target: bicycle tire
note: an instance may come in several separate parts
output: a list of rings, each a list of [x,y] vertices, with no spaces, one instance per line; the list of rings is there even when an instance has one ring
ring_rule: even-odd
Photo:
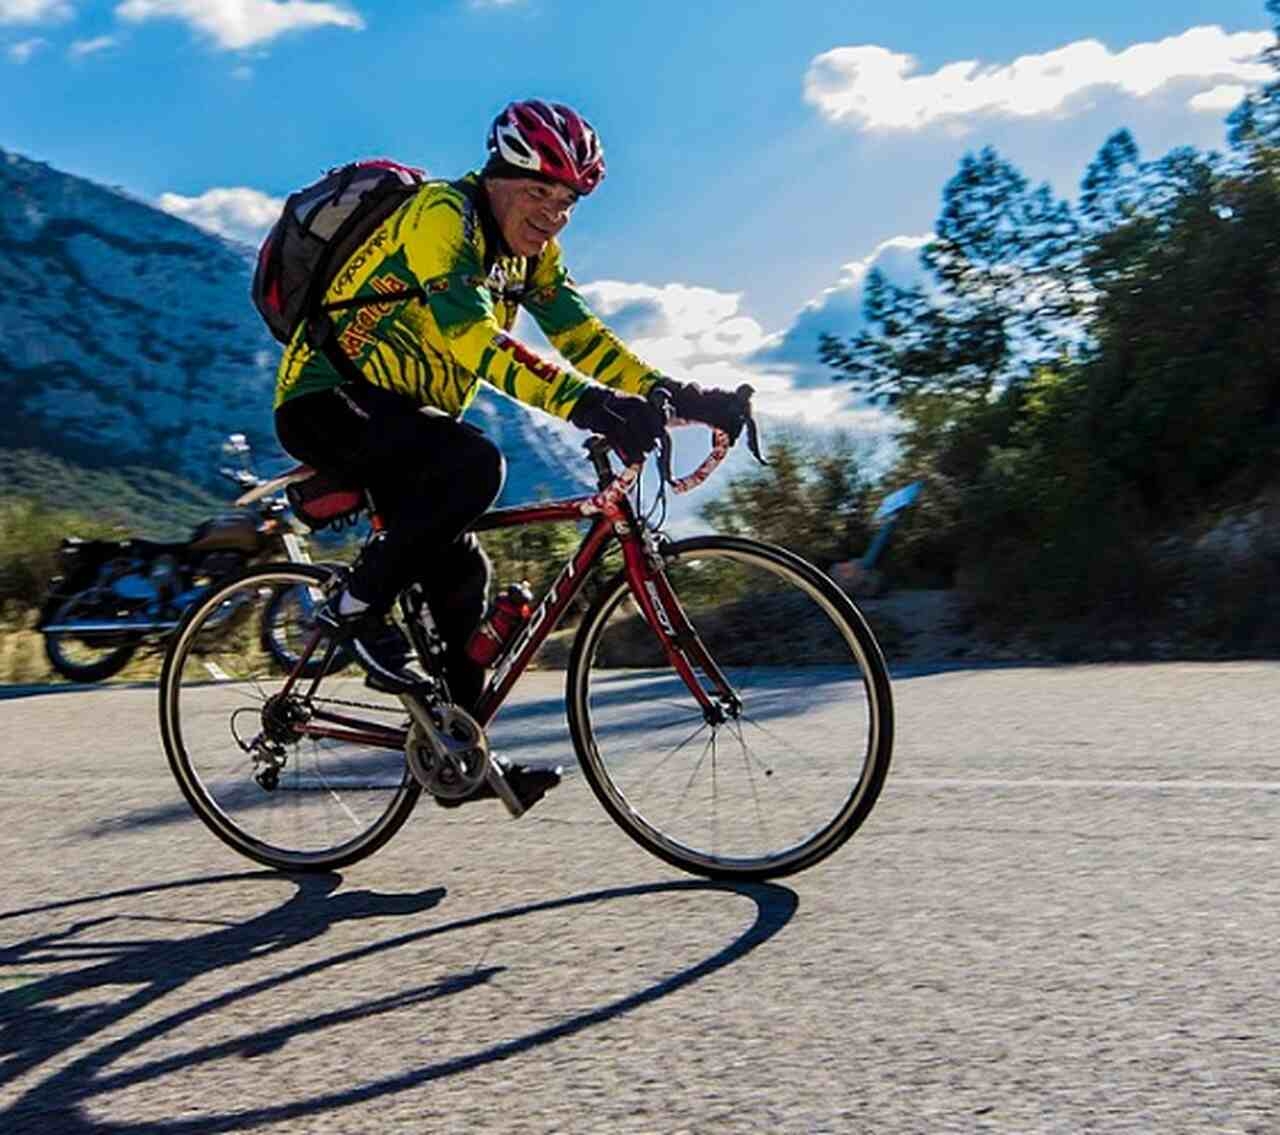
[[[326,760],[345,761],[340,774],[323,769],[315,741],[300,740],[285,767],[294,777],[269,790],[252,780],[253,760],[235,749],[237,714],[247,714],[246,725],[255,729],[254,713],[261,715],[272,685],[282,685],[286,677],[269,651],[260,646],[261,617],[239,619],[238,596],[268,606],[283,588],[323,585],[331,572],[317,565],[282,563],[253,566],[221,581],[187,611],[170,639],[160,680],[160,729],[169,766],[191,809],[220,840],[249,859],[286,872],[330,871],[368,857],[386,843],[405,823],[422,793],[401,753],[378,749],[374,767],[358,752],[328,754]],[[272,841],[230,812],[228,801],[245,802],[245,812],[259,829],[291,807],[294,818],[310,822],[321,806],[332,811],[335,803],[358,829],[355,835],[329,846],[291,847]],[[224,778],[229,790],[220,794],[202,773],[193,751],[198,737],[201,759],[208,749],[223,763],[233,758]],[[219,661],[209,661],[222,626],[240,626],[240,637],[226,644]],[[362,691],[362,672],[339,674],[332,670],[319,683],[358,682]],[[364,828],[356,812],[376,814]],[[212,646],[202,649],[202,631],[208,633]],[[402,713],[401,707],[388,704],[387,713]],[[255,797],[251,783],[263,794]]]
[[[748,671],[764,682],[746,703],[736,729],[744,767],[759,824],[768,830],[752,768],[758,757],[745,737],[742,720],[777,738],[777,732],[749,719],[748,706],[768,704],[773,714],[796,697],[848,696],[849,704],[836,703],[837,713],[857,712],[856,693],[860,687],[868,726],[859,769],[848,793],[836,803],[832,815],[795,842],[757,854],[726,853],[693,845],[665,829],[623,786],[623,773],[645,790],[650,781],[641,776],[646,732],[658,729],[644,718],[645,697],[665,703],[665,694],[684,696],[700,716],[701,711],[661,654],[656,634],[637,614],[611,625],[631,591],[623,572],[610,579],[590,607],[574,640],[567,676],[567,706],[571,736],[586,780],[608,814],[634,841],[659,858],[687,872],[717,879],[762,879],[780,877],[811,867],[839,849],[867,819],[881,791],[891,762],[894,725],[891,689],[883,655],[864,617],[850,599],[820,570],[783,548],[740,537],[706,536],[669,543],[663,549],[667,575],[679,596],[681,575],[712,591],[702,602],[681,600],[697,633],[730,676]],[[767,615],[790,635],[801,625],[817,646],[798,666],[785,661],[788,643],[769,643],[770,629],[753,629],[750,622],[768,623]],[[732,580],[735,569],[750,583],[749,567],[780,587],[743,591],[730,600],[714,591],[715,573]],[[777,761],[788,786],[805,791],[808,775]],[[601,711],[593,711],[593,672],[602,675],[596,686],[618,685],[616,694],[607,691],[597,699]],[[602,750],[597,718],[620,756],[613,764]],[[715,740],[711,742],[711,794],[717,797]],[[806,724],[802,712],[799,727],[827,735],[826,722]],[[612,635],[608,649],[618,658],[600,661],[606,634]],[[692,573],[708,562],[714,566],[698,581]],[[713,826],[719,826],[719,800],[712,800]],[[773,766],[758,779],[772,783]],[[829,633],[817,641],[825,619]],[[674,758],[675,752],[665,755],[657,768]],[[717,560],[731,567],[715,569]]]

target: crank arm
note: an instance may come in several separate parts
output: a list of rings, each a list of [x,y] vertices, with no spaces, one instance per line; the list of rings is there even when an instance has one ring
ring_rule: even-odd
[[[525,809],[507,781],[501,767],[490,750],[482,728],[465,712],[451,705],[443,710],[446,720],[452,715],[455,720],[460,719],[474,731],[478,741],[459,741],[437,726],[428,707],[415,695],[406,693],[398,695],[406,710],[439,760],[453,763],[458,761],[464,754],[478,747],[483,750],[485,757],[485,780],[513,818],[521,817]]]

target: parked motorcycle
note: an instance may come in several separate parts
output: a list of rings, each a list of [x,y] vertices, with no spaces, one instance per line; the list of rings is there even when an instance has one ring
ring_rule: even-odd
[[[48,659],[56,671],[73,682],[88,683],[104,680],[120,671],[141,648],[160,649],[186,609],[219,580],[255,562],[287,559],[296,562],[311,562],[301,528],[295,524],[283,493],[262,496],[248,507],[213,517],[198,525],[186,542],[164,543],[132,538],[121,541],[63,539],[60,550],[60,572],[52,581],[36,627],[43,634]],[[235,463],[218,470],[243,493],[266,483],[253,469],[250,448],[243,434],[232,434],[223,445],[223,453]],[[273,631],[270,611],[298,598],[282,594],[269,606],[261,631],[262,642],[286,667],[292,661],[292,647]],[[224,615],[230,627],[238,612],[230,609]]]

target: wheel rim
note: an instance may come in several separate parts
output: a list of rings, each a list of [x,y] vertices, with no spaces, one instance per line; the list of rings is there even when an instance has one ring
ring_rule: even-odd
[[[174,639],[166,675],[164,726],[176,773],[200,815],[220,836],[253,857],[285,866],[305,867],[350,860],[366,848],[378,845],[399,823],[418,795],[401,751],[324,738],[293,739],[288,730],[280,730],[285,760],[273,789],[253,778],[267,766],[242,750],[236,738],[250,744],[264,729],[264,706],[303,708],[309,704],[391,728],[403,726],[407,720],[399,700],[364,687],[363,673],[349,665],[323,677],[310,704],[303,700],[311,682],[296,683],[297,698],[279,701],[287,674],[265,644],[276,641],[297,642],[304,637],[296,628],[267,628],[262,619],[280,588],[315,587],[324,576],[293,569],[267,569],[225,585],[203,601]],[[276,618],[310,618],[306,603],[275,604]]]
[[[589,628],[575,695],[587,738],[585,758],[606,806],[647,845],[669,860],[704,872],[777,875],[814,860],[843,841],[872,802],[885,772],[879,757],[883,723],[872,677],[876,666],[843,608],[802,573],[757,552],[711,546],[671,558],[666,572],[701,639],[743,701],[740,718],[710,725],[682,680],[666,664],[651,630],[640,619],[625,583],[602,607]]]

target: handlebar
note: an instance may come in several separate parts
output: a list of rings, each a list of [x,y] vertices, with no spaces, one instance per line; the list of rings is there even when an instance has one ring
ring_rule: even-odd
[[[712,448],[710,453],[693,472],[677,479],[672,473],[670,438],[665,436],[660,442],[658,458],[663,481],[675,494],[683,494],[703,484],[725,459],[736,440],[723,430],[712,427]],[[760,451],[759,428],[752,412],[751,399],[755,392],[749,384],[741,384],[735,392],[743,417],[743,426],[747,435],[748,449],[760,464],[769,464]],[[676,418],[670,399],[663,397],[660,407],[667,416],[668,429],[701,424],[697,422]]]
[[[704,483],[726,458],[735,441],[726,431],[712,427],[712,451],[694,471],[686,476],[677,478],[672,474],[670,435],[665,430],[659,444],[658,461],[663,485],[678,494],[686,493]],[[591,512],[632,491],[637,483],[644,461],[632,463],[617,472],[612,468],[609,457],[613,446],[602,436],[593,436],[583,443],[599,476],[600,491],[592,502]],[[759,429],[752,413],[751,400],[755,389],[744,383],[734,392],[739,401],[750,452],[763,466],[768,464],[760,449]],[[667,417],[667,429],[706,424],[676,418],[669,396],[661,393],[654,403]]]

